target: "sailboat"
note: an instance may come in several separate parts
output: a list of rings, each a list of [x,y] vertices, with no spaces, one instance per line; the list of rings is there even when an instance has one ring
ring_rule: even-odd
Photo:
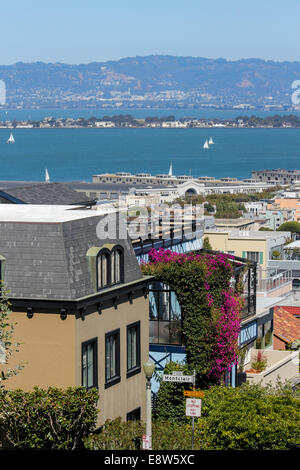
[[[9,138],[6,143],[15,143],[15,140],[13,135],[11,131]]]
[[[209,145],[213,145],[214,143],[213,139],[212,138],[211,136],[209,140]]]
[[[203,146],[204,149],[209,149],[208,140],[206,140]]]
[[[170,165],[168,176],[171,176],[172,178],[173,174],[172,167],[172,162]]]
[[[49,174],[47,168],[45,170],[45,182],[48,183],[50,182],[50,179]]]

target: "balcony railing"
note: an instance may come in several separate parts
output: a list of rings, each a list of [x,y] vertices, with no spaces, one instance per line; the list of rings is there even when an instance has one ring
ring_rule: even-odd
[[[257,291],[259,292],[268,293],[273,290],[282,288],[292,282],[292,271],[290,270],[280,271],[276,269],[269,270],[264,270],[259,277],[257,284]]]

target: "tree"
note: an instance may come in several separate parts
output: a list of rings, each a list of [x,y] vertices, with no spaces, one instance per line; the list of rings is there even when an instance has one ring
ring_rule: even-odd
[[[280,252],[278,250],[274,250],[272,253],[272,259],[279,259],[280,257]]]
[[[285,231],[299,234],[300,232],[300,223],[294,221],[290,221],[282,224],[278,227],[277,231]]]
[[[209,240],[209,237],[204,237],[203,244],[203,248],[207,250],[212,250],[212,247]]]
[[[19,364],[14,367],[8,367],[9,360],[14,353],[19,351],[20,342],[13,343],[13,339],[16,323],[11,323],[9,317],[10,309],[10,304],[7,298],[8,291],[6,291],[4,286],[2,282],[0,284],[1,295],[0,306],[0,388],[3,387],[3,381],[7,380],[10,377],[17,374],[24,366],[23,364]]]

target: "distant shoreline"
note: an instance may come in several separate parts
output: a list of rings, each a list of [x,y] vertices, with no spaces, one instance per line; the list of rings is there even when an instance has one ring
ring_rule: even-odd
[[[259,128],[266,129],[292,128],[296,129],[300,128],[300,118],[296,115],[277,115],[261,117],[255,115],[249,116],[240,115],[234,118],[196,118],[188,117],[176,119],[174,115],[170,115],[162,117],[154,116],[150,117],[136,118],[128,114],[121,114],[110,116],[106,115],[101,118],[95,117],[83,118],[85,117],[73,118],[69,117],[63,118],[46,117],[36,120],[30,119],[14,120],[4,120],[0,121],[0,128],[5,129],[87,129],[123,129],[121,128],[139,129],[223,129],[227,128],[232,129],[242,129],[240,128],[255,129]]]

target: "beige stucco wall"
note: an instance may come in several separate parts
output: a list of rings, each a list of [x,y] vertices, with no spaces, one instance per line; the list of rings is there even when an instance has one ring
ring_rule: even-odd
[[[259,266],[263,269],[266,269],[268,256],[267,255],[267,241],[264,239],[255,239],[245,235],[245,238],[239,238],[229,237],[229,232],[217,232],[209,231],[204,233],[204,237],[208,237],[213,250],[221,251],[226,252],[234,252],[235,255],[239,257],[243,257],[243,252],[251,251],[256,252],[263,252],[263,263]]]
[[[148,359],[149,353],[149,324],[148,322],[149,300],[143,296],[133,299],[131,303],[127,301],[119,304],[117,310],[113,307],[102,310],[101,316],[96,312],[86,315],[84,320],[78,319],[76,322],[76,383],[81,385],[81,343],[97,337],[98,339],[98,385],[100,398],[99,403],[100,414],[99,415],[99,425],[105,422],[106,419],[113,419],[121,416],[122,420],[126,420],[126,414],[141,406],[141,419],[146,420],[146,381],[143,368],[139,374],[126,378],[127,368],[127,325],[140,320],[141,340],[141,366]],[[116,329],[120,329],[120,369],[121,381],[105,390],[105,334]]]
[[[15,312],[10,314],[10,322],[17,322],[14,339],[21,342],[20,352],[14,354],[9,365],[25,362],[24,369],[4,383],[7,389],[13,389],[20,388],[27,391],[32,390],[35,385],[45,388],[52,386],[64,388],[71,386],[81,386],[81,348],[82,342],[98,337],[98,386],[100,399],[99,404],[99,426],[107,419],[113,419],[120,416],[126,421],[126,414],[140,407],[142,420],[146,420],[146,381],[142,366],[149,356],[149,325],[148,321],[149,309],[148,297],[144,297],[140,291],[140,297],[134,298],[130,304],[127,296],[121,297],[118,307],[104,308],[101,315],[96,311],[85,316],[83,320],[69,314],[65,320],[61,319],[59,313],[35,313],[30,320],[24,312]],[[120,367],[121,381],[105,390],[105,334],[116,329],[120,329]],[[126,379],[127,367],[127,325],[140,321],[141,343],[141,372]]]
[[[21,372],[15,376],[10,378],[5,384],[6,387],[11,389],[20,388],[27,391],[37,385],[44,388],[51,386],[62,387],[75,386],[76,382],[75,377],[75,317],[70,315],[65,320],[61,320],[60,315],[53,313],[34,313],[33,318],[29,319],[25,312],[15,312],[10,314],[9,318],[12,323],[17,323],[13,340],[21,343],[18,353],[12,355],[10,365],[23,362],[25,366]]]

